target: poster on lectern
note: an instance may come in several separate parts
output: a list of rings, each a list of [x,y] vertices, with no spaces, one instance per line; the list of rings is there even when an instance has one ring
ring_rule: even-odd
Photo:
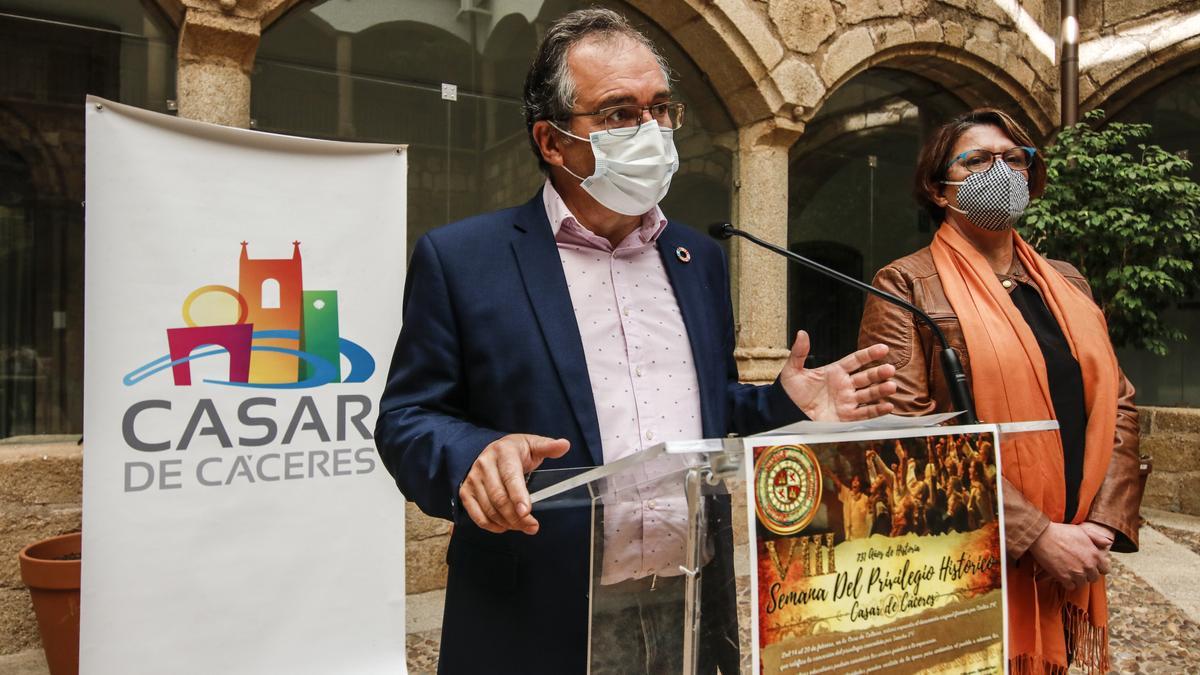
[[[1004,557],[997,437],[995,426],[976,425],[824,435],[764,437],[750,440],[748,515],[751,519],[751,596],[754,601],[755,673],[1005,673]]]
[[[405,672],[404,502],[376,453],[372,436],[377,404],[399,327],[405,263],[406,153],[404,146],[343,143],[281,136],[179,119],[89,97],[86,106],[85,379],[81,671],[94,674],[394,673]]]

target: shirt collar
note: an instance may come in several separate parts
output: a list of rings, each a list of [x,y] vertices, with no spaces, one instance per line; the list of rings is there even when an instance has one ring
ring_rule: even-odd
[[[586,229],[570,211],[561,196],[553,186],[551,180],[546,179],[543,191],[543,201],[547,216],[555,239],[561,243],[569,237],[574,244],[581,237],[598,244],[601,240],[607,244],[607,240]],[[629,236],[638,238],[634,241],[644,244],[651,244],[657,241],[668,221],[659,206],[655,205],[652,209],[642,216],[641,225]],[[621,245],[629,241],[628,237]]]

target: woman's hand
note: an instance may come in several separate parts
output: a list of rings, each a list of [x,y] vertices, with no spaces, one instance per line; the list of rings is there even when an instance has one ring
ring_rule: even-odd
[[[1029,552],[1041,568],[1069,592],[1098,579],[1109,572],[1109,555],[1107,549],[1098,546],[1083,526],[1051,522],[1029,548]]]
[[[1114,530],[1101,524],[1089,521],[1085,521],[1079,525],[1089,537],[1095,546],[1105,551],[1109,551],[1114,543],[1116,536]]]

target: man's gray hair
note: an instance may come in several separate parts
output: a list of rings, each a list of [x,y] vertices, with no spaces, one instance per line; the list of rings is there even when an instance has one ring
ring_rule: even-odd
[[[549,27],[527,74],[523,94],[524,113],[531,146],[543,172],[549,172],[549,166],[543,158],[533,135],[533,124],[540,120],[566,122],[576,102],[576,87],[566,59],[571,48],[587,38],[609,39],[623,37],[646,47],[656,59],[668,83],[670,82],[670,70],[668,64],[652,42],[619,13],[605,8],[590,8],[575,11],[563,16]]]

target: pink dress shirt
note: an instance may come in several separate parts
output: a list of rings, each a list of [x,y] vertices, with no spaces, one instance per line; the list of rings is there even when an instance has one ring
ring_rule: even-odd
[[[616,246],[585,228],[576,219],[548,180],[543,191],[544,204],[558,247],[586,357],[605,463],[613,462],[663,441],[701,438],[701,411],[697,378],[685,325],[656,243],[667,222],[658,206],[643,216],[641,225]],[[609,481],[604,510],[604,554],[600,583],[607,584],[653,575],[672,576],[681,574],[686,540],[687,514],[681,472],[686,466],[680,457],[662,457]]]

